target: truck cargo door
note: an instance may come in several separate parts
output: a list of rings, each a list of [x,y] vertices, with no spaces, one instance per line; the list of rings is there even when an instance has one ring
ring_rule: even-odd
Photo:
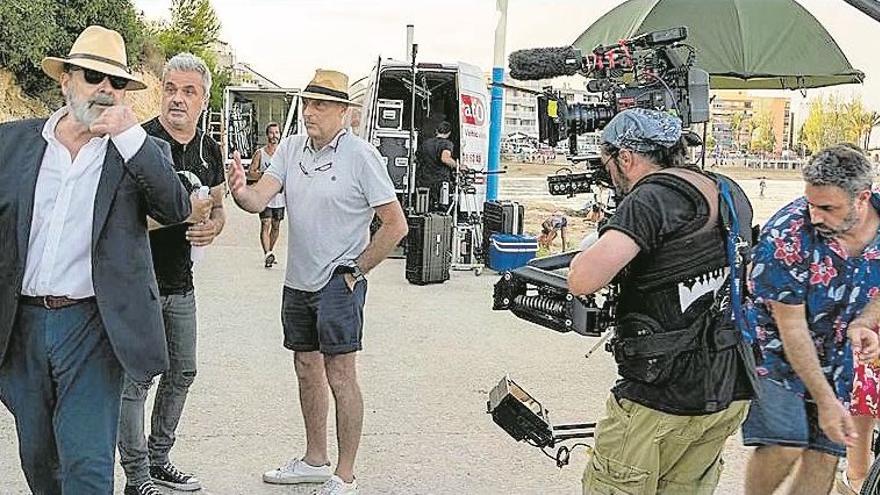
[[[286,121],[282,130],[282,138],[299,133],[299,130],[304,128],[302,122],[302,118],[300,114],[301,102],[301,98],[298,92],[292,92],[285,95],[291,99],[290,106],[288,109],[286,117]]]
[[[488,90],[485,77],[479,67],[459,62],[458,67],[458,80],[460,127],[459,133],[460,139],[460,163],[469,168],[477,170],[485,170],[488,164],[489,107]],[[478,178],[476,197],[477,208],[481,209],[486,196],[486,186],[484,178]],[[467,202],[462,197],[461,206],[472,202]]]

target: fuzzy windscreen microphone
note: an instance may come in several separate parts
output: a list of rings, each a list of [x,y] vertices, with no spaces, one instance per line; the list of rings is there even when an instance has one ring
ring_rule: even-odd
[[[553,47],[518,50],[509,54],[510,77],[519,80],[534,80],[547,79],[559,76],[576,74],[583,68],[583,57],[578,49],[569,46],[567,47]]]

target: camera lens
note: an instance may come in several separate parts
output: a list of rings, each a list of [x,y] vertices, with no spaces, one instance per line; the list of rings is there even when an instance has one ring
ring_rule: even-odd
[[[569,125],[571,128],[575,129],[578,134],[589,132],[593,132],[604,127],[615,115],[614,109],[611,105],[593,104],[595,105],[576,104],[570,106],[568,115]]]

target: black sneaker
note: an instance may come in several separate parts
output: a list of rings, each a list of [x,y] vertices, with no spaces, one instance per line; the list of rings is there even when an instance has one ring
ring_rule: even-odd
[[[147,481],[138,486],[130,485],[126,485],[124,489],[124,495],[163,495],[158,489],[156,489],[152,481]]]
[[[276,258],[274,254],[270,252],[266,255],[265,260],[265,264],[264,264],[266,268],[271,268],[276,262]]]
[[[200,490],[202,487],[198,479],[193,475],[181,472],[173,465],[169,462],[162,466],[150,466],[150,475],[154,484],[167,487],[182,491],[193,491]]]

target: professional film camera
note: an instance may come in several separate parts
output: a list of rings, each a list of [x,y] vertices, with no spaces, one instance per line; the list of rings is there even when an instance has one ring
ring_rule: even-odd
[[[687,28],[680,27],[645,34],[608,46],[599,46],[584,58],[576,48],[568,47],[521,50],[510,54],[510,74],[514,79],[533,80],[578,74],[588,77],[587,91],[600,94],[600,102],[591,104],[569,103],[559,94],[548,89],[538,95],[539,140],[553,147],[564,138],[568,140],[571,162],[584,162],[583,171],[567,170],[548,177],[548,189],[551,194],[569,196],[592,191],[594,186],[613,188],[612,181],[597,155],[579,155],[577,147],[577,135],[602,129],[619,111],[636,107],[670,112],[682,119],[683,127],[709,120],[709,75],[694,66],[695,53],[693,48],[681,42],[687,37]],[[565,272],[576,252],[532,260],[527,266],[504,273],[494,288],[493,309],[510,311],[519,318],[561,332],[573,331],[584,336],[598,337],[614,326],[618,288],[614,282],[594,296],[575,296],[569,292]],[[489,393],[488,411],[497,424],[516,440],[523,440],[540,449],[561,467],[569,461],[570,448],[559,445],[555,457],[546,451],[564,441],[592,437],[596,423],[552,425],[544,407],[506,375]],[[602,344],[604,337],[589,351],[588,356]]]
[[[694,67],[695,53],[693,48],[681,42],[687,38],[686,26],[642,34],[614,45],[598,46],[585,57],[574,47],[558,47],[518,50],[509,56],[510,76],[519,80],[540,80],[565,75],[580,74],[589,79],[586,85],[588,92],[600,94],[600,102],[591,104],[576,103],[570,104],[558,94],[548,89],[538,97],[539,140],[553,146],[567,137],[572,155],[577,155],[576,135],[601,129],[620,111],[635,107],[654,109],[673,113],[681,119],[684,127],[709,120],[709,77],[706,71]]]
[[[610,178],[606,176],[598,156],[578,153],[577,135],[600,130],[620,111],[636,107],[670,112],[680,118],[684,127],[709,120],[709,74],[694,66],[695,50],[682,42],[687,36],[687,27],[678,27],[643,34],[608,46],[598,46],[586,56],[572,46],[518,50],[509,56],[510,76],[519,80],[535,80],[579,74],[589,79],[586,85],[588,91],[599,95],[600,101],[596,103],[569,103],[558,93],[549,88],[537,95],[539,141],[552,146],[563,140],[568,141],[570,159],[575,163],[584,162],[584,171],[559,174],[548,177],[549,194],[570,196],[591,191],[593,184],[610,188]]]

